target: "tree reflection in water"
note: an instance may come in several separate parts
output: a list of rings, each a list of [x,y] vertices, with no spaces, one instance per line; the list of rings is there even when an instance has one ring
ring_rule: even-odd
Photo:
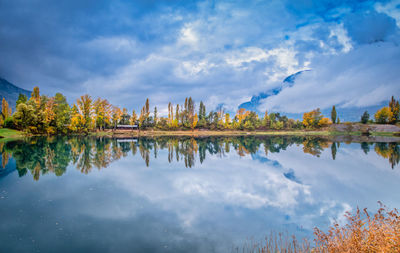
[[[100,169],[108,167],[112,162],[127,156],[130,152],[135,156],[138,150],[147,167],[150,165],[151,156],[157,158],[159,150],[166,150],[168,154],[167,159],[169,163],[175,162],[182,162],[189,168],[194,166],[197,159],[202,164],[208,155],[222,157],[231,152],[235,152],[239,157],[254,154],[263,148],[266,156],[270,153],[278,153],[292,145],[301,145],[304,153],[319,157],[324,149],[331,148],[332,160],[336,160],[336,154],[340,147],[340,143],[336,143],[323,138],[315,137],[287,136],[261,137],[249,136],[243,137],[213,137],[201,138],[179,137],[164,137],[142,138],[126,140],[121,140],[104,137],[66,137],[56,136],[54,137],[37,137],[0,143],[2,167],[5,168],[11,156],[16,162],[16,166],[19,176],[24,176],[29,170],[35,181],[47,173],[53,173],[58,176],[64,175],[68,165],[72,164],[83,173],[87,174],[94,168]],[[388,160],[392,168],[399,164],[400,158],[400,152],[399,143],[369,143],[363,142],[360,147],[366,155],[370,151],[372,146],[375,153]]]

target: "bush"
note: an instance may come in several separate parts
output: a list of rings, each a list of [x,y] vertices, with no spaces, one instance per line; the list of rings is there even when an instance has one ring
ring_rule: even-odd
[[[7,128],[11,128],[11,129],[15,128],[15,125],[12,117],[8,117],[4,122],[4,127]]]
[[[331,124],[332,124],[331,120],[325,117],[323,118],[318,122],[318,126],[323,127],[327,126]]]

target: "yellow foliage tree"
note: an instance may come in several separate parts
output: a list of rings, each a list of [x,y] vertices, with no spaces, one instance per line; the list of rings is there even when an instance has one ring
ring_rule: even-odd
[[[226,113],[225,116],[225,120],[224,125],[226,129],[229,129],[230,127],[230,117],[229,113]]]
[[[12,115],[11,107],[9,105],[5,98],[2,99],[2,104],[1,117],[2,122],[0,122],[1,124],[2,127],[3,125],[5,120]]]
[[[309,129],[314,128],[319,126],[319,122],[322,120],[323,116],[321,113],[319,108],[318,108],[314,110],[313,111],[304,113],[303,116],[303,120],[302,122],[305,127]]]
[[[37,87],[34,87],[33,92],[31,94],[31,99],[35,102],[36,108],[40,108],[41,103],[41,99],[40,94],[39,87],[35,86]]]
[[[381,124],[389,123],[393,116],[392,117],[392,112],[389,107],[383,107],[375,113],[374,118],[375,116],[375,121],[378,123],[383,123]]]
[[[130,123],[131,125],[135,125],[137,120],[137,116],[135,110],[133,110],[132,113],[132,115],[130,119]]]
[[[119,107],[115,106],[113,106],[112,115],[112,119],[114,127],[116,127],[116,126],[121,119],[122,113],[121,109]]]
[[[78,107],[74,104],[71,110],[71,122],[69,126],[69,129],[74,132],[81,132],[82,130],[83,117],[82,116],[79,112]]]
[[[191,126],[192,132],[197,125],[198,121],[198,117],[197,112],[193,117],[191,121]]]
[[[82,96],[77,100],[77,104],[79,111],[79,112],[83,119],[83,126],[87,129],[85,130],[90,130],[92,126],[92,111],[93,107],[92,102],[92,97],[87,94]]]
[[[241,124],[241,122],[251,113],[248,111],[245,110],[247,109],[241,108],[237,111],[236,116],[237,120],[238,118],[238,123]]]

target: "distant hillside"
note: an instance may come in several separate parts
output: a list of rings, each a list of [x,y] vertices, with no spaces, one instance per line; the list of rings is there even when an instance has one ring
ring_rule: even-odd
[[[261,100],[265,99],[268,97],[276,95],[281,92],[284,88],[291,87],[293,86],[296,78],[298,76],[302,73],[310,70],[303,70],[305,71],[300,71],[285,78],[280,86],[277,87],[268,91],[259,93],[258,95],[252,96],[251,100],[242,104],[238,106],[238,109],[243,108],[247,110],[254,111],[258,112],[258,106],[260,106],[261,102]]]
[[[20,93],[25,95],[29,98],[32,92],[18,87],[13,84],[2,78],[0,78],[0,101],[4,98],[6,99],[9,104],[12,108],[13,112],[15,111],[16,102]]]

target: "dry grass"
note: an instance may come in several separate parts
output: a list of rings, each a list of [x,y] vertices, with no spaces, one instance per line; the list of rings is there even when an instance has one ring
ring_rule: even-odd
[[[236,248],[231,252],[242,253],[294,253],[311,252],[310,244],[307,239],[303,239],[300,243],[294,235],[291,236],[287,233],[279,233],[271,232],[269,236],[265,237],[265,241],[259,243],[252,241],[246,244],[241,248]]]
[[[397,209],[390,210],[385,206],[379,202],[380,208],[375,214],[371,215],[366,209],[363,210],[357,209],[356,214],[346,213],[347,224],[342,226],[336,223],[331,226],[326,233],[315,227],[314,236],[315,245],[311,246],[307,240],[298,241],[295,236],[288,236],[288,234],[277,234],[271,233],[262,244],[250,243],[240,249],[236,249],[232,252],[267,253],[352,253],[365,252],[400,253],[400,217]]]
[[[380,203],[381,207],[374,215],[370,215],[365,208],[362,212],[358,207],[355,214],[348,213],[345,215],[348,222],[344,227],[336,223],[325,233],[317,228],[316,228],[314,233],[316,238],[314,240],[316,245],[312,252],[334,252],[346,252],[350,253],[357,252],[400,252],[400,217],[397,209],[389,210],[385,206]]]

